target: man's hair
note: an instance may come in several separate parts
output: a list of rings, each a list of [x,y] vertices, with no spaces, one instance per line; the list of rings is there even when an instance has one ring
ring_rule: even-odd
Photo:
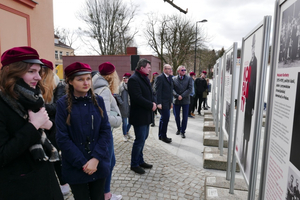
[[[147,65],[148,64],[152,65],[150,64],[152,63],[148,60],[144,58],[143,58],[139,60],[137,64],[136,70],[140,70],[141,67],[144,67],[144,69]]]
[[[172,68],[173,67],[169,64],[165,64],[163,67],[163,69],[164,69],[169,66]]]
[[[179,70],[181,70],[181,68],[185,68],[185,66],[181,65],[179,66],[178,66],[177,71],[178,75],[179,73],[178,74]]]

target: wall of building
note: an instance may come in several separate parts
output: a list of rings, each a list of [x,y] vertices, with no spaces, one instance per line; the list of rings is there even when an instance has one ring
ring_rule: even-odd
[[[53,4],[52,0],[34,0],[39,4],[35,4],[32,0],[21,0],[36,7],[29,6],[19,0],[0,0],[0,25],[1,29],[0,34],[0,52],[1,54],[8,49],[18,46],[30,46],[36,49],[41,57],[49,60],[54,63],[54,51],[53,36],[54,32],[53,13]]]
[[[79,62],[86,63],[90,65],[93,71],[98,71],[98,66],[103,63],[105,62],[109,62],[113,64],[115,66],[120,79],[121,80],[124,73],[129,73],[133,74],[134,72],[135,71],[131,71],[131,66],[130,55],[115,55],[113,56],[109,55],[106,55],[102,56],[63,56],[63,66],[64,68],[69,65],[75,62]],[[159,58],[151,55],[140,55],[140,58],[145,58],[149,60],[151,62],[152,70],[151,76],[149,76],[149,80],[151,77],[153,72],[158,72],[160,75],[161,71],[161,62]]]

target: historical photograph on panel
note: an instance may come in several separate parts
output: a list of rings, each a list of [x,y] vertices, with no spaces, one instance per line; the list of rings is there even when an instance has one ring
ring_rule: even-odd
[[[225,63],[225,67],[224,92],[224,97],[223,112],[224,122],[225,120],[224,126],[227,136],[230,132],[230,123],[231,115],[230,117],[231,98],[232,79],[233,60],[233,49],[232,49],[227,52],[226,51],[225,58],[226,58]]]
[[[263,26],[260,26],[257,30],[251,33],[245,40],[243,46],[242,61],[243,59],[242,67],[242,71],[240,79],[240,85],[241,83],[239,94],[240,104],[236,111],[239,112],[237,122],[236,145],[235,149],[238,156],[238,160],[244,173],[247,180],[249,180],[251,168],[250,169],[252,156],[251,156],[254,144],[253,138],[254,132],[255,127],[254,126],[255,118],[254,117],[256,112],[255,107],[258,100],[257,95],[257,83],[261,68],[259,65],[261,62],[262,45],[264,41],[263,32]]]
[[[300,0],[297,0],[297,1],[287,8],[282,14],[282,19],[280,37],[280,41],[278,67],[279,68],[300,67],[300,11]]]
[[[290,168],[289,169],[289,170],[287,182],[286,199],[289,200],[299,200],[300,198],[299,187],[299,183],[300,179],[299,178],[294,171]]]
[[[291,146],[290,153],[290,161],[299,171],[300,169],[300,159],[299,155],[300,149],[300,122],[300,80],[300,73],[298,73],[298,78],[296,92],[295,104],[294,115],[293,127],[292,134]]]

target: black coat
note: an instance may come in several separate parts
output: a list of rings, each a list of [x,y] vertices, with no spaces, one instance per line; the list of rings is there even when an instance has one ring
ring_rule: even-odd
[[[54,88],[53,95],[53,102],[48,104],[46,102],[45,107],[50,119],[53,123],[53,125],[51,129],[49,130],[45,130],[45,134],[46,133],[48,138],[54,146],[58,149],[58,147],[56,143],[55,133],[56,133],[55,119],[56,109],[56,104],[58,100],[66,94],[66,85],[64,82],[60,81],[55,89]]]
[[[146,125],[153,123],[153,119],[152,115],[153,115],[152,109],[154,100],[153,97],[153,92],[148,78],[144,77],[138,72],[137,71],[129,78],[128,83],[128,92],[130,96],[130,112],[129,123],[133,125],[139,126]]]
[[[63,199],[52,164],[49,162],[39,161],[34,161],[29,150],[30,147],[35,144],[41,139],[39,131],[30,123],[15,112],[11,107],[7,105],[0,96],[0,199],[21,199],[19,200],[31,199],[58,200]]]
[[[170,78],[170,82],[164,74],[160,74],[156,79],[155,85],[156,87],[157,101],[157,105],[160,104],[162,105],[162,109],[169,109],[171,108],[171,104],[173,100],[173,80],[174,79]]]
[[[207,82],[204,78],[200,78],[200,77],[196,79],[194,83],[195,91],[195,93],[197,97],[201,97],[202,99],[203,93],[203,92],[207,90],[208,89]]]

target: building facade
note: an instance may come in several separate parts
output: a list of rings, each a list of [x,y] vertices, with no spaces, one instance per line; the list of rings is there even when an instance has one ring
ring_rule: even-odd
[[[41,57],[51,61],[55,64],[55,60],[53,40],[54,25],[53,20],[53,0],[33,0],[0,0],[0,25],[1,29],[0,34],[0,52],[1,54],[8,49],[18,46],[30,46],[36,49]]]

